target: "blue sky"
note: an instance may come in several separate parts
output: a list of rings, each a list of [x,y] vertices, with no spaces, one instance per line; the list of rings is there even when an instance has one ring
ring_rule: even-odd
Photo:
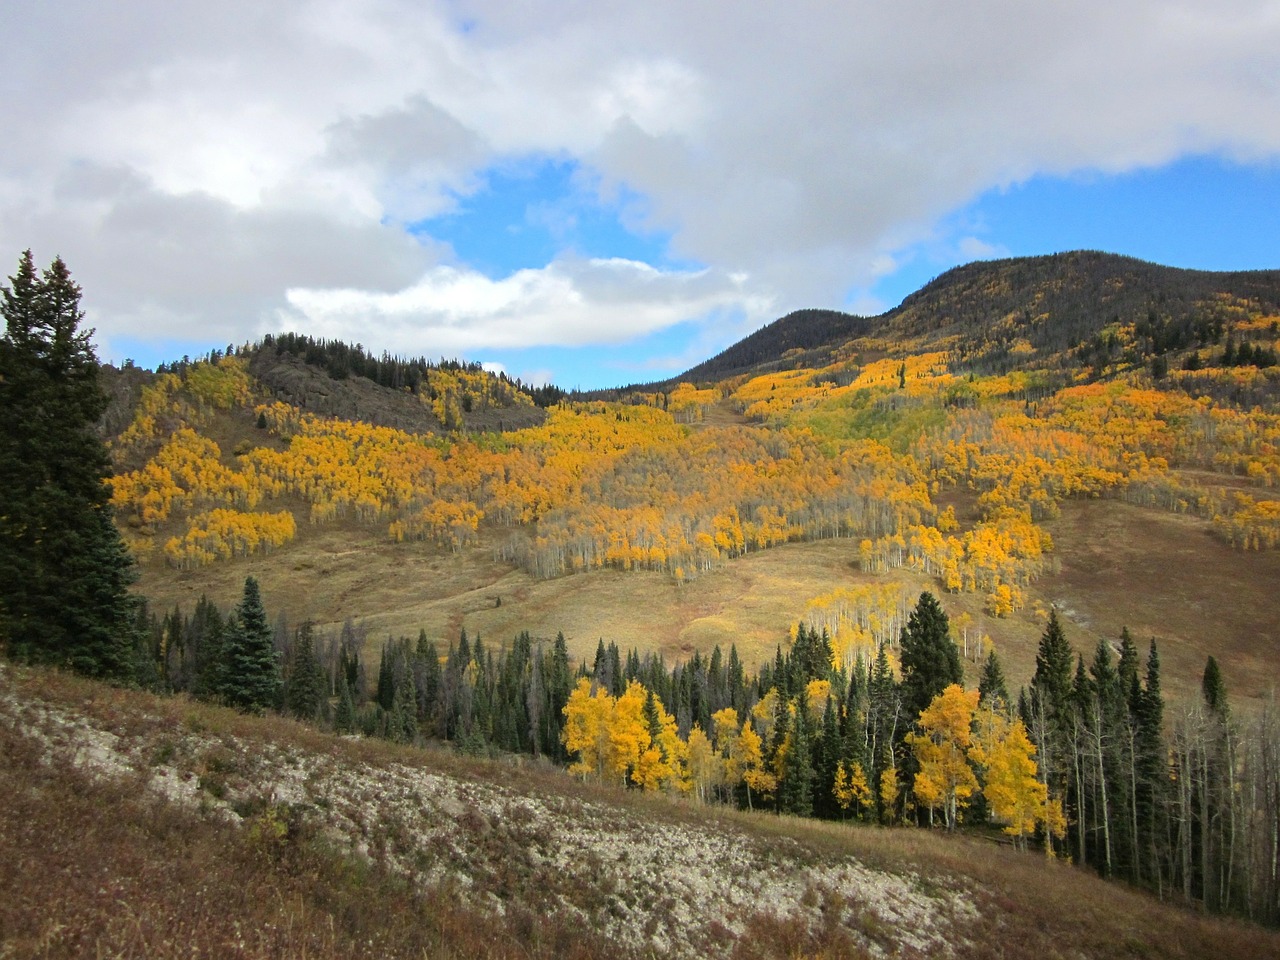
[[[1124,174],[1083,173],[1066,177],[1036,177],[1021,185],[990,190],[940,220],[936,239],[913,245],[902,256],[904,264],[872,287],[873,296],[890,307],[946,269],[974,259],[1037,255],[1077,249],[1097,249],[1182,268],[1220,271],[1280,268],[1280,165],[1272,161],[1248,165],[1203,155]],[[961,247],[957,238],[968,237],[992,248],[988,251]]]
[[[1270,162],[1247,165],[1212,157],[1193,157],[1155,168],[1119,174],[1081,173],[1069,176],[1038,176],[1015,186],[993,188],[939,219],[932,236],[894,252],[898,266],[868,286],[851,288],[832,300],[807,305],[872,313],[885,311],[944,271],[971,260],[1043,254],[1075,249],[1097,249],[1178,267],[1205,270],[1280,269],[1280,165]],[[451,245],[459,258],[495,280],[520,269],[540,267],[568,249],[590,257],[625,257],[667,267],[697,268],[703,265],[670,259],[670,233],[628,229],[626,210],[644,201],[632,195],[625,203],[601,202],[577,165],[549,159],[491,175],[484,190],[459,202],[458,210],[420,225],[424,233]],[[514,374],[556,370],[556,382],[565,388],[611,386],[669,376],[728,345],[700,337],[698,324],[688,322],[631,343],[625,351],[592,347],[488,350],[484,357]]]
[[[1197,269],[1280,268],[1275,226],[1280,205],[1280,27],[1272,0],[1081,0],[1071,5],[942,2],[781,5],[743,0],[728,20],[720,7],[663,1],[574,5],[551,0],[238,0],[195,6],[146,0],[108,11],[92,0],[70,0],[10,18],[0,84],[14,94],[0,104],[0,250],[64,257],[80,284],[102,357],[150,365],[287,330],[362,343],[372,351],[487,361],[525,380],[587,389],[671,377],[793,309],[818,306],[879,313],[948,268],[973,259],[1094,248]]]

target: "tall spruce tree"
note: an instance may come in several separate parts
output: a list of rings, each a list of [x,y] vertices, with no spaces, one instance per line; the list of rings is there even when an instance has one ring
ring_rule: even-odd
[[[1073,771],[1072,762],[1075,741],[1074,676],[1075,659],[1055,610],[1051,612],[1036,655],[1036,669],[1030,685],[1028,727],[1038,751],[1037,756],[1041,778],[1053,797],[1066,798]]]
[[[903,630],[901,640],[902,702],[907,720],[912,723],[946,687],[952,684],[963,685],[963,671],[956,647],[950,636],[948,618],[935,597],[926,590],[920,597]]]
[[[136,666],[135,650],[141,641],[137,599],[127,591],[134,578],[132,561],[111,518],[108,487],[109,459],[95,428],[108,403],[98,383],[99,364],[90,341],[91,331],[81,329],[80,289],[60,258],[38,276],[29,249],[7,287],[0,287],[0,312],[7,328],[0,342],[0,486],[4,504],[0,511],[0,642],[16,660],[67,666],[88,675],[117,680],[131,680]]]
[[[280,700],[281,684],[279,664],[273,641],[273,631],[268,623],[256,579],[251,576],[245,579],[243,598],[230,619],[224,634],[218,692],[226,703],[239,709],[258,712],[278,706]]]
[[[1009,711],[1012,704],[1003,670],[995,651],[991,650],[983,662],[979,685],[980,703],[998,712],[1005,713]]]
[[[289,669],[284,688],[284,701],[286,710],[298,719],[313,720],[318,717],[325,702],[327,690],[326,678],[315,653],[312,624],[306,621],[297,629],[289,659]]]

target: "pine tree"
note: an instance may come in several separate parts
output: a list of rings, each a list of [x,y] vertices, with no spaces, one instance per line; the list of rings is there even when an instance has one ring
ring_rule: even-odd
[[[1134,760],[1136,771],[1136,799],[1138,839],[1139,849],[1144,860],[1141,877],[1148,883],[1158,883],[1161,868],[1160,823],[1168,780],[1165,743],[1163,733],[1163,717],[1164,705],[1160,687],[1160,663],[1155,639],[1151,641],[1146,668],[1145,682],[1134,709],[1136,728],[1134,747]]]
[[[997,711],[1004,712],[1009,710],[1011,702],[1002,668],[995,651],[991,649],[984,661],[978,689],[981,704]]]
[[[339,701],[334,717],[334,728],[336,732],[343,734],[355,733],[356,724],[356,713],[350,687],[343,676],[339,681]]]
[[[837,773],[842,757],[844,742],[839,729],[838,716],[841,711],[840,701],[829,697],[822,718],[821,732],[815,743],[813,764],[814,774],[814,793],[813,804],[815,816],[835,819],[839,815],[839,808],[834,791]]]
[[[229,622],[224,638],[218,692],[226,703],[240,709],[257,712],[277,706],[281,690],[278,659],[274,648],[272,631],[267,621],[256,579],[251,576],[245,579],[243,598]]]
[[[955,645],[950,636],[948,618],[935,597],[930,592],[923,592],[910,617],[901,637],[902,702],[907,719],[913,721],[928,707],[935,697],[950,685],[963,683],[963,671]]]
[[[132,680],[137,664],[136,651],[143,638],[138,629],[138,600],[127,593],[134,576],[131,559],[112,520],[108,499],[109,460],[95,427],[108,403],[98,384],[99,365],[90,340],[91,331],[81,330],[80,290],[59,258],[38,277],[30,251],[25,251],[9,287],[0,287],[0,312],[7,326],[0,344],[0,486],[5,503],[0,515],[0,642],[16,660],[63,665],[92,676],[120,680]]]
[[[789,725],[783,720],[790,711],[786,704],[781,708],[779,726],[784,738],[779,748],[782,758],[778,771],[777,803],[779,811],[799,816],[810,816],[813,812],[813,789],[814,771],[812,761],[812,737],[803,698],[798,698],[795,703],[794,716]]]
[[[1065,763],[1072,734],[1072,701],[1074,656],[1055,611],[1051,611],[1049,619],[1040,642],[1036,658],[1036,667],[1030,686],[1030,707],[1033,719],[1032,731],[1038,741],[1042,771],[1047,767],[1052,769],[1052,776],[1065,779]]]
[[[441,679],[441,671],[438,654],[435,645],[427,637],[425,630],[420,630],[413,662],[413,674],[417,703],[417,712],[419,728],[424,735],[429,736],[435,733],[434,723]]]
[[[1213,656],[1208,656],[1202,678],[1202,693],[1204,702],[1207,708],[1212,714],[1226,720],[1229,715],[1225,685],[1217,661]]]
[[[285,683],[284,694],[285,709],[297,719],[314,720],[320,713],[325,697],[325,681],[323,672],[315,655],[311,624],[307,622],[298,628],[290,654],[288,676]]]
[[[562,738],[564,719],[564,709],[572,689],[572,673],[569,663],[566,640],[562,631],[558,632],[547,667],[545,679],[546,706],[542,713],[543,731],[542,742],[554,759],[563,760],[567,759]]]

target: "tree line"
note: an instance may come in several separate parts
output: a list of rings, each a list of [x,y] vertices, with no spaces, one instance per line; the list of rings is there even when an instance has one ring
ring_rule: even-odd
[[[252,578],[239,605],[227,616],[203,598],[189,617],[177,610],[148,622],[154,684],[247,709],[276,710],[343,732],[414,744],[439,739],[472,756],[521,753],[566,765],[578,776],[631,789],[660,790],[697,801],[834,820],[1000,831],[1023,849],[1031,846],[1170,897],[1271,923],[1280,921],[1274,837],[1280,835],[1280,725],[1272,712],[1247,728],[1232,720],[1221,672],[1212,657],[1205,666],[1202,701],[1170,718],[1161,692],[1159,651],[1153,640],[1144,659],[1127,630],[1115,642],[1100,640],[1090,659],[1074,652],[1055,613],[1048,615],[1030,683],[1012,696],[994,650],[983,659],[977,689],[965,690],[962,662],[947,616],[931,593],[921,594],[894,648],[880,642],[874,658],[841,662],[826,632],[803,625],[755,672],[748,671],[733,646],[670,665],[659,655],[599,642],[592,661],[571,664],[564,635],[542,639],[522,633],[500,647],[464,633],[443,648],[426,635],[386,639],[375,662],[364,657],[371,644],[352,623],[329,635],[308,624],[270,628]]]

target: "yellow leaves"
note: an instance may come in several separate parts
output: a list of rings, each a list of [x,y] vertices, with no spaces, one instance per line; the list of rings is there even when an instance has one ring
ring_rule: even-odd
[[[851,806],[855,808],[855,815],[860,815],[863,809],[870,807],[873,801],[873,795],[861,764],[855,761],[848,765],[842,759],[838,764],[833,789],[834,798],[842,810],[847,812]]]
[[[806,689],[806,702],[809,716],[814,718],[821,719],[825,712],[826,706],[831,694],[831,685],[829,680],[819,679],[813,679],[808,682]]]
[[[1280,500],[1258,500],[1247,494],[1235,491],[1230,502],[1231,508],[1229,513],[1214,516],[1214,525],[1228,540],[1234,546],[1247,550],[1270,549],[1280,546]]]
[[[455,552],[462,546],[475,540],[484,513],[472,503],[438,500],[424,507],[415,514],[401,522],[401,538],[407,537],[433,540],[438,544],[448,546]],[[394,524],[391,534],[394,538],[397,531]]]
[[[978,691],[965,692],[959,685],[951,684],[940,693],[921,714],[917,723],[920,731],[907,734],[906,741],[913,751],[919,768],[913,786],[917,801],[932,810],[941,808],[944,812],[947,827],[954,828],[958,811],[979,787],[968,760],[972,719],[978,702]]]
[[[753,719],[761,737],[766,742],[772,741],[779,707],[780,697],[776,687],[771,687],[764,696],[760,698],[751,710],[751,719]]]
[[[982,769],[984,777],[983,793],[993,820],[1004,825],[1004,832],[1012,836],[1021,844],[1041,826],[1057,837],[1064,836],[1066,824],[1060,800],[1048,798],[1046,786],[1039,780],[1035,755],[1036,751],[1021,720],[1010,721],[1000,713],[984,707],[978,713],[974,723],[976,734],[969,752],[971,759]]]
[[[710,741],[699,725],[695,725],[690,732],[687,743],[687,760],[688,780],[701,802],[707,802],[711,790],[723,776],[723,766],[721,758],[714,750]]]
[[[562,739],[567,751],[579,757],[569,768],[570,772],[586,777],[592,774],[603,780],[609,759],[610,739],[609,721],[613,708],[613,699],[602,687],[593,694],[591,681],[580,677],[564,708],[565,723],[562,733]]]
[[[274,513],[244,513],[223,509],[216,509],[192,518],[185,536],[171,538],[165,545],[165,557],[171,564],[183,569],[190,569],[218,560],[248,555],[282,545],[293,539],[296,533],[295,519],[290,511]]]
[[[215,363],[200,362],[185,368],[185,386],[198,402],[216,409],[227,410],[235,406],[248,403],[252,394],[252,385],[246,361],[235,356],[223,356]]]
[[[694,423],[701,422],[706,408],[715,404],[720,398],[719,390],[712,389],[700,390],[688,383],[680,383],[667,397],[666,411],[679,423]]]
[[[748,789],[748,805],[751,805],[751,791],[762,797],[771,796],[777,787],[777,778],[764,761],[761,738],[753,728],[752,721],[748,719],[736,741],[736,760],[742,772],[744,781]]]
[[[741,782],[743,774],[743,764],[740,756],[738,718],[737,711],[729,706],[712,714],[714,745],[721,762],[719,773],[721,782],[731,789]]]
[[[900,782],[896,766],[891,764],[881,771],[879,787],[879,795],[887,822],[892,823],[894,819],[896,806],[901,790]]]
[[[610,778],[648,790],[654,790],[669,786],[682,791],[690,789],[695,783],[690,779],[688,746],[679,738],[675,721],[655,698],[658,732],[656,740],[644,715],[649,693],[640,683],[632,681],[622,696],[615,699],[601,687],[592,692],[591,680],[580,678],[564,709],[566,722],[561,737],[568,752],[578,756],[569,771],[584,777],[595,775],[600,781]]]

